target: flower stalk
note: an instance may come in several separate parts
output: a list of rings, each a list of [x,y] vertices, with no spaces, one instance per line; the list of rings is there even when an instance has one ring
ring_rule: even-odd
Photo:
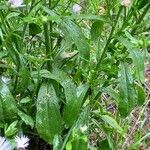
[[[46,56],[49,60],[47,62],[47,67],[50,72],[51,68],[51,61],[52,47],[53,47],[52,44],[52,39],[51,35],[52,31],[52,22],[50,22],[52,21],[48,22],[43,25],[44,29],[45,43],[46,52]],[[51,0],[49,0],[49,8],[51,8]],[[46,2],[45,0],[45,4],[46,6]]]
[[[119,18],[123,7],[121,6],[118,12],[114,26],[113,26],[111,31],[107,40],[107,42],[104,48],[99,60],[96,67],[96,71],[98,69],[100,65],[103,60],[106,53],[109,45],[111,41],[112,37],[113,34],[117,24]]]

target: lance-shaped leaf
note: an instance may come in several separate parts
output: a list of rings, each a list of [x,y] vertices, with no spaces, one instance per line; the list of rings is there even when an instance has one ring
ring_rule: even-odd
[[[30,125],[32,129],[34,126],[34,122],[32,118],[23,112],[19,110],[18,111],[18,115],[22,120],[23,121],[24,121],[26,125]]]
[[[65,35],[67,36],[69,35],[71,39],[72,39],[75,44],[76,45],[81,57],[82,57],[86,60],[88,60],[90,55],[90,48],[88,43],[84,35],[79,27],[79,26],[76,25],[73,21],[69,20],[64,20],[61,24],[62,29]]]
[[[123,130],[116,121],[116,120],[111,117],[112,116],[105,115],[101,115],[101,119],[108,124],[113,128],[119,133],[123,135]]]
[[[126,63],[122,63],[121,66],[119,81],[119,91],[120,95],[118,108],[121,115],[121,116],[126,117],[136,105],[137,103],[137,95],[135,89],[135,88],[132,77],[130,70],[127,64]]]
[[[37,104],[36,121],[36,127],[39,134],[43,139],[49,143],[52,143],[55,136],[55,135],[59,135],[61,131],[62,121],[61,117],[58,103],[58,99],[56,95],[54,87],[49,83],[45,84],[42,84],[39,91],[38,95]]]
[[[67,126],[71,126],[77,118],[78,115],[80,110],[81,104],[80,100],[78,100],[77,95],[76,87],[74,83],[72,82],[71,78],[68,77],[67,74],[62,71],[58,70],[55,70],[49,77],[52,79],[56,80],[64,89],[65,96],[66,102],[64,107],[63,116],[65,122]]]
[[[136,88],[138,99],[138,104],[139,106],[143,105],[146,99],[146,95],[144,91],[144,88],[138,84],[136,84]]]
[[[139,0],[141,1],[137,1],[137,5],[138,7],[136,8],[141,9],[144,7],[149,3],[150,3],[150,1],[148,0]]]
[[[83,91],[81,92],[77,92],[77,90],[76,86],[72,81],[70,77],[64,72],[60,70],[55,69],[52,73],[46,70],[42,70],[39,72],[39,76],[42,77],[52,79],[56,81],[63,87],[65,96],[66,103],[65,103],[63,111],[63,117],[65,122],[68,127],[72,125],[77,118],[80,111],[81,106],[84,98],[85,98],[86,93],[88,89],[88,85],[83,85],[85,86],[85,90],[81,89]],[[38,74],[38,72],[32,72],[32,77],[37,78]]]
[[[100,20],[101,21],[96,21],[92,24],[91,29],[90,33],[91,31],[91,37],[93,41],[94,39],[94,41],[98,39],[99,36],[100,38],[101,34],[103,28],[104,22]]]
[[[1,81],[0,82],[0,111],[1,115],[0,120],[1,121],[4,119],[9,119],[16,116],[14,115],[17,114],[17,109],[18,111],[15,100],[10,91],[9,90],[8,86],[4,83]]]
[[[139,49],[135,48],[133,44],[126,38],[120,37],[119,40],[127,49],[129,52],[131,58],[132,58],[134,66],[135,66],[136,76],[137,80],[143,83],[144,81],[144,56],[143,54]]]

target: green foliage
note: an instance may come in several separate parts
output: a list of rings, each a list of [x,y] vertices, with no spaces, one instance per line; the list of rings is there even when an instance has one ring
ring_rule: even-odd
[[[137,80],[141,81],[143,84],[144,80],[144,54],[142,52],[141,53],[139,49],[135,48],[134,47],[134,46],[129,40],[124,38],[120,38],[121,43],[122,42],[124,46],[126,46],[130,54],[130,56],[132,59],[135,66],[135,69]]]
[[[90,48],[88,43],[80,28],[72,21],[70,20],[63,20],[65,21],[61,22],[62,29],[64,32],[64,34],[68,36],[69,34],[70,39],[71,37],[73,41],[77,47],[78,51],[79,50],[81,57],[82,57],[86,60],[88,60],[90,56]]]
[[[17,112],[17,108],[15,100],[10,91],[7,85],[1,81],[0,84],[0,103],[1,109],[0,107],[1,115],[1,121],[4,121],[6,119],[13,119],[11,118],[16,116],[15,115]]]
[[[123,131],[121,127],[120,127],[116,121],[117,120],[115,120],[111,117],[107,115],[103,115],[102,114],[101,119],[115,129],[115,130],[121,134],[123,133]]]
[[[149,19],[150,11],[150,2],[147,0],[134,0],[127,6],[122,6],[120,0],[92,0],[88,1],[84,0],[73,1],[69,0],[42,1],[38,0],[24,0],[22,7],[12,7],[7,1],[1,0],[0,3],[0,107],[0,136],[7,136],[14,144],[14,138],[17,134],[24,133],[31,138],[31,148],[40,145],[48,145],[50,149],[59,150],[97,150],[102,149],[106,150],[110,149],[114,150],[118,149],[139,149],[142,143],[147,150],[149,144],[148,139],[149,135],[148,131],[149,123],[148,117],[149,111],[149,95],[150,91],[149,82],[149,67],[150,57],[149,52],[150,40],[150,23]],[[78,12],[74,11],[75,6],[82,9]],[[44,147],[38,147],[40,150]]]
[[[92,24],[91,29],[91,37],[93,40],[97,40],[98,38],[99,36],[100,38],[101,34],[103,28],[104,22],[102,21],[96,21]]]
[[[118,107],[119,111],[121,115],[122,116],[126,117],[137,104],[137,98],[136,91],[135,91],[133,79],[130,71],[129,68],[128,68],[126,63],[122,63],[121,65],[120,78],[119,90],[120,96]]]
[[[5,128],[5,133],[6,137],[12,136],[13,135],[17,132],[17,128],[16,128],[18,121],[15,121],[12,123],[6,128],[6,125]]]
[[[49,84],[42,84],[39,91],[38,95],[37,104],[36,121],[36,126],[37,130],[41,137],[49,143],[53,143],[52,142],[55,135],[59,135],[61,131],[62,123],[62,121],[59,109],[58,100],[57,96],[56,95],[55,90],[52,84],[47,83]]]
[[[24,121],[26,125],[30,125],[32,129],[34,126],[34,122],[32,118],[24,113],[18,110],[18,116]]]

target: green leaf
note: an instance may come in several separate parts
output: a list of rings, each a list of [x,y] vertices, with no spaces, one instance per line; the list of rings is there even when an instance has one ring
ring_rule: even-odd
[[[92,25],[91,29],[90,33],[91,31],[91,36],[92,40],[96,41],[98,38],[99,36],[100,38],[101,34],[103,28],[104,22],[102,21],[95,21]]]
[[[123,134],[123,130],[116,121],[116,120],[111,117],[107,115],[101,115],[101,119],[111,126],[113,128],[119,133],[122,135]]]
[[[128,39],[121,37],[120,36],[119,41],[126,47],[130,54],[130,56],[132,59],[135,67],[137,80],[143,83],[144,83],[144,56],[142,52],[138,49],[134,47],[134,46]]]
[[[70,140],[66,145],[66,150],[72,150],[72,144]]]
[[[0,82],[0,111],[1,115],[0,120],[1,121],[4,119],[11,119],[17,115],[14,114],[17,114],[17,109],[18,111],[15,100],[10,91],[9,90],[9,89],[6,84],[1,81]]]
[[[35,36],[37,34],[41,33],[42,31],[41,27],[38,25],[34,23],[30,23],[29,26],[29,34],[33,36]]]
[[[75,14],[70,16],[65,16],[69,19],[74,19],[72,20],[77,19],[75,20],[79,19],[77,20],[81,19],[88,20],[92,20],[103,21],[107,22],[109,21],[105,19],[108,19],[103,16],[98,15],[86,14]]]
[[[119,80],[119,91],[120,95],[118,108],[120,113],[122,117],[126,117],[136,105],[137,103],[137,97],[133,81],[132,76],[130,72],[130,70],[127,64],[125,63],[121,63],[120,75]]]
[[[110,150],[108,140],[106,139],[102,141],[101,141],[99,145],[99,150]]]
[[[136,84],[136,88],[138,99],[138,104],[139,106],[143,105],[146,99],[146,94],[145,96],[144,88],[138,84]]]
[[[33,71],[31,74],[32,78],[39,78],[39,76],[45,78],[50,79],[51,75],[52,74],[48,71],[49,70],[43,69],[39,71]]]
[[[88,106],[86,108],[85,106],[82,110],[82,111],[79,116],[77,121],[76,122],[74,129],[75,128],[80,128],[80,127],[88,124],[89,123],[90,109]]]
[[[82,94],[81,94],[78,99],[77,93],[77,89],[75,85],[65,72],[64,72],[60,70],[55,69],[52,73],[46,70],[41,70],[39,73],[40,76],[46,78],[52,79],[58,82],[64,89],[65,96],[66,102],[64,107],[63,116],[65,122],[68,127],[72,125],[77,118],[81,108],[81,105],[82,103],[88,88],[85,85],[85,89],[84,89]],[[38,77],[38,72],[32,72],[32,77]]]
[[[49,143],[52,144],[53,140],[55,136],[55,135],[59,135],[62,129],[62,121],[59,108],[58,99],[56,95],[54,87],[49,83],[47,81],[47,84],[45,83],[42,84],[39,91],[38,95],[37,104],[36,121],[36,127],[39,134],[41,138],[42,138]]]
[[[44,12],[46,12],[49,16],[48,15],[49,20],[53,20],[57,22],[60,22],[61,18],[61,16],[60,16],[52,10],[47,7],[43,6],[40,8],[42,8]]]
[[[63,137],[56,135],[53,140],[53,150],[60,150],[62,145],[62,138]]]
[[[21,98],[20,103],[24,104],[27,103],[28,103],[32,100],[28,97],[26,97],[22,99]]]
[[[137,141],[135,142],[134,143],[131,147],[133,149],[138,149],[141,143],[146,139],[150,137],[150,132],[147,133],[141,138]]]
[[[131,49],[130,50],[130,54],[133,60],[133,62],[135,66],[137,79],[143,83],[144,83],[144,55],[137,49],[133,49],[135,48]]]
[[[15,134],[16,134],[17,130],[17,125],[18,121],[13,121],[15,122],[11,123],[5,131],[5,132],[6,137],[9,137]]]
[[[27,88],[31,80],[30,75],[30,73],[27,68],[23,67],[22,67],[19,72],[20,80],[18,87],[18,90],[21,92],[25,92],[23,91],[27,90]]]
[[[72,142],[72,149],[70,150],[87,150],[88,148],[87,147],[88,143],[87,142],[87,138],[84,134],[84,137],[82,134],[82,136],[75,138]]]
[[[102,91],[102,92],[106,92],[108,94],[117,102],[119,101],[119,95],[115,90],[110,87],[105,87],[107,88],[103,88]]]
[[[78,25],[73,22],[74,21],[69,20],[65,19],[67,20],[63,20],[61,23],[61,27],[63,32],[64,32],[65,36],[68,36],[69,35],[71,39],[72,39],[75,44],[76,45],[81,57],[85,59],[86,60],[88,60],[90,56],[90,48],[88,43],[84,35],[79,27],[80,26],[76,26]]]
[[[80,111],[81,105],[81,101],[78,101],[77,94],[76,86],[75,85],[72,81],[67,75],[67,74],[59,70],[55,70],[50,77],[50,78],[54,79],[60,84],[61,84],[64,89],[66,101],[64,108],[63,117],[65,122],[67,126],[71,126],[77,118]]]
[[[78,118],[78,119],[70,129],[67,135],[66,134],[66,138],[64,140],[63,144],[61,148],[61,150],[64,150],[65,148],[65,147],[69,150],[69,148],[73,148],[70,146],[72,146],[71,141],[72,143],[72,136],[71,136],[72,134],[77,135],[73,133],[75,132],[73,131],[79,131],[80,135],[82,133],[86,133],[81,131],[81,127],[83,127],[83,126],[88,124],[89,120],[89,116],[90,110],[89,112],[89,107],[85,107],[81,113],[80,114]],[[68,140],[69,139],[71,140]]]
[[[78,101],[82,104],[83,103],[89,89],[89,84],[82,84],[78,87],[77,88],[77,93]]]
[[[34,122],[32,118],[23,112],[18,110],[18,116],[24,121],[26,125],[30,125],[32,129],[34,126]]]
[[[86,134],[81,133],[78,129],[79,128],[74,128],[71,136],[70,137],[70,138],[66,145],[66,149],[67,149],[70,150],[68,149],[75,150],[87,150],[88,143],[88,139]]]
[[[150,3],[150,1],[148,0],[139,0],[141,1],[137,1],[138,10],[139,9],[141,9],[149,3]]]
[[[20,18],[18,16],[21,14],[17,12],[11,12],[13,13],[9,13],[5,19],[8,20],[13,18],[14,17],[15,18],[16,17]]]

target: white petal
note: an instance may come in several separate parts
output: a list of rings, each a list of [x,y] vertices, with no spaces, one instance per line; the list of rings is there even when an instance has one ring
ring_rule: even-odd
[[[8,142],[5,138],[0,136],[0,150],[12,150],[12,146],[11,146],[10,142]]]
[[[11,7],[17,8],[15,7],[21,7],[23,3],[23,0],[9,0],[8,3],[10,3]]]
[[[79,13],[81,11],[82,7],[80,5],[76,4],[74,4],[72,8],[72,11],[75,13]]]
[[[29,146],[29,138],[27,137],[22,135],[21,137],[17,136],[15,138],[16,145],[17,149],[22,148],[23,149]]]
[[[0,148],[1,146],[5,140],[6,139],[0,136]]]

